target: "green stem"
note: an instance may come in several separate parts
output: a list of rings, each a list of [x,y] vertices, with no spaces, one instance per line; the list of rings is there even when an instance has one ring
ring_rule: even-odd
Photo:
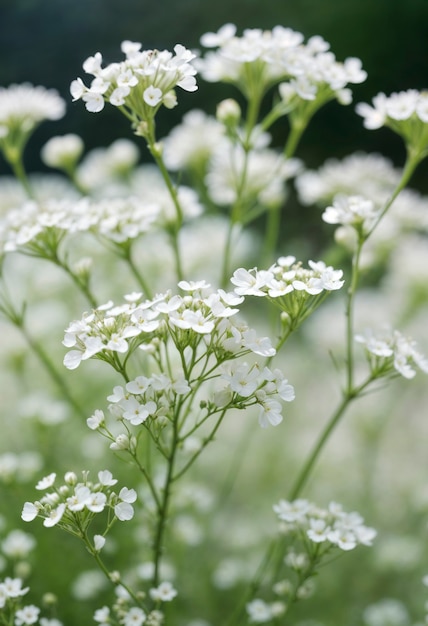
[[[132,257],[132,250],[131,246],[125,248],[123,252],[123,257],[137,281],[139,285],[148,299],[152,299],[152,292],[149,286],[144,278],[139,271]]]
[[[359,279],[359,262],[364,241],[360,236],[352,262],[352,272],[351,283],[348,292],[345,314],[346,314],[346,350],[347,354],[346,361],[346,390],[349,395],[353,389],[354,369],[354,301]]]
[[[306,484],[310,474],[322,450],[328,439],[350,404],[371,381],[371,377],[354,390],[345,392],[339,405],[319,437],[311,453],[307,459],[290,492],[289,499],[291,501],[295,499],[300,495],[303,488]]]
[[[281,206],[277,206],[270,209],[267,213],[267,221],[262,254],[263,266],[267,266],[272,262],[278,243],[280,231],[281,215]],[[297,122],[292,125],[284,150],[284,154],[287,159],[291,159],[296,150],[301,137],[306,127],[306,124]]]
[[[173,182],[165,165],[161,155],[156,145],[154,134],[154,128],[147,139],[149,149],[160,171],[168,190],[174,205],[176,212],[176,218],[175,222],[168,230],[171,236],[172,246],[176,264],[176,270],[177,278],[179,281],[183,279],[183,274],[180,250],[179,249],[178,237],[183,221],[183,211],[178,196],[177,189]]]
[[[401,191],[405,188],[414,172],[421,159],[420,153],[413,154],[409,149],[407,156],[401,179],[394,191],[385,204],[380,214],[372,226],[370,230],[365,236],[365,241],[369,238],[379,223],[391,206]]]
[[[34,194],[28,179],[23,163],[22,154],[18,154],[8,159],[8,160],[15,175],[18,180],[22,185],[26,193],[30,199],[34,199]]]
[[[153,586],[155,587],[159,585],[160,565],[162,556],[165,531],[171,494],[171,489],[173,478],[174,463],[178,445],[178,433],[177,416],[174,416],[173,427],[173,438],[171,446],[171,452],[169,458],[167,474],[162,492],[162,497],[158,511],[158,521],[153,548],[154,558],[154,567]]]
[[[86,420],[87,414],[84,410],[73,397],[70,392],[64,381],[44,350],[31,336],[25,326],[23,320],[21,325],[15,324],[18,327],[25,338],[28,344],[44,366],[47,371],[60,390],[63,395],[78,413]]]

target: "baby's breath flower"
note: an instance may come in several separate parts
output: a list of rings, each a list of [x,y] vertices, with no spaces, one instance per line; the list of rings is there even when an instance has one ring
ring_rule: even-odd
[[[357,113],[364,118],[364,126],[369,129],[376,129],[387,126],[402,136],[408,146],[420,160],[428,154],[428,91],[419,91],[415,89],[410,89],[406,91],[395,92],[388,96],[381,92],[374,97],[371,106],[365,103],[358,103],[356,109]]]
[[[159,107],[163,104],[169,108],[175,103],[175,86],[191,92],[197,89],[195,77],[196,70],[190,63],[196,56],[179,43],[174,48],[174,53],[168,51],[148,50],[142,51],[140,43],[124,41],[121,47],[126,57],[124,61],[112,63],[102,68],[102,55],[98,52],[83,63],[83,70],[94,77],[88,88],[79,77],[71,83],[70,90],[74,101],[82,98],[88,111],[96,113],[102,111],[106,101],[122,110],[127,116],[132,118],[136,128],[139,123],[152,119]]]
[[[73,169],[82,154],[84,147],[83,141],[78,135],[72,134],[66,134],[68,135],[53,137],[43,146],[41,153],[42,159],[46,165],[57,168],[67,170]]]
[[[159,586],[155,588],[151,588],[149,592],[152,599],[157,602],[167,602],[171,601],[176,597],[177,593],[173,586],[171,582],[167,581],[163,581]]]
[[[421,369],[424,373],[428,373],[428,359],[423,356],[417,349],[416,344],[412,339],[406,337],[396,330],[392,331],[387,329],[380,333],[374,334],[371,330],[367,330],[365,334],[359,334],[355,336],[355,340],[364,346],[371,371],[372,376],[376,378],[384,376],[390,376],[399,374],[408,379],[413,378],[416,374],[415,366]]]

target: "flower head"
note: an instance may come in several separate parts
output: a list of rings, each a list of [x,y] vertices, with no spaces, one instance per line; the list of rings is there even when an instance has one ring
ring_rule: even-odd
[[[123,107],[127,115],[133,118],[135,126],[152,118],[162,103],[169,108],[175,101],[174,88],[179,87],[186,91],[195,91],[197,87],[195,78],[196,70],[190,63],[196,56],[179,43],[174,48],[174,52],[153,50],[141,50],[141,43],[123,41],[121,47],[126,59],[102,67],[102,57],[99,52],[85,60],[83,66],[84,72],[94,76],[88,88],[79,77],[71,83],[70,89],[73,100],[83,99],[88,112],[100,112],[107,102],[119,108]]]

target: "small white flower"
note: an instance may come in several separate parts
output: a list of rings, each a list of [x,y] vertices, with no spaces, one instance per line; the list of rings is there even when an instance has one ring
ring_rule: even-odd
[[[48,517],[44,520],[43,525],[46,527],[52,527],[60,522],[64,513],[66,509],[65,503],[61,503],[56,509],[54,509],[50,512]]]
[[[38,620],[40,609],[34,605],[28,605],[16,611],[15,616],[15,626],[25,626],[35,624]]]
[[[151,85],[145,89],[143,93],[143,98],[146,103],[150,106],[154,107],[158,105],[162,100],[163,94],[161,90]]]
[[[94,538],[94,547],[97,552],[101,551],[101,550],[104,546],[106,542],[106,540],[104,536],[100,535],[95,535]]]
[[[56,473],[51,473],[51,474],[45,477],[38,482],[35,488],[38,490],[44,490],[49,488],[54,484],[56,476]]]
[[[34,504],[30,502],[26,502],[24,505],[21,515],[21,517],[24,521],[28,522],[32,521],[38,516],[39,510]]]
[[[164,581],[156,588],[151,588],[149,592],[151,597],[154,601],[165,602],[172,601],[176,597],[177,593],[173,586],[171,582]]]
[[[102,426],[104,424],[105,420],[104,412],[102,410],[96,409],[94,413],[91,417],[86,420],[87,426],[92,430],[96,430]]]

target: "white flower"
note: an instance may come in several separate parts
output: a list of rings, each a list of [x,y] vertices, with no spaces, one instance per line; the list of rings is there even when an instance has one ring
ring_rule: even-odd
[[[165,602],[172,601],[176,597],[177,593],[173,586],[171,582],[164,581],[156,588],[151,588],[149,592],[151,597],[154,601]]]
[[[328,533],[330,532],[330,528],[323,519],[319,519],[309,518],[309,525],[310,527],[307,531],[307,535],[313,542],[318,543],[328,540]]]
[[[64,513],[66,509],[66,503],[61,503],[56,509],[52,509],[46,519],[44,519],[43,525],[46,527],[52,527],[60,522]]]
[[[280,403],[274,400],[270,399],[266,399],[260,403],[259,423],[262,428],[266,428],[269,424],[273,426],[277,426],[281,423],[283,419],[282,414],[282,407]]]
[[[103,424],[104,426],[105,418],[104,413],[102,410],[96,409],[93,415],[89,418],[88,418],[86,422],[88,427],[92,430],[96,430],[102,426]]]
[[[5,538],[1,544],[2,551],[7,556],[15,559],[19,558],[21,559],[26,558],[31,550],[35,547],[36,543],[35,539],[30,535],[20,530],[12,530]]]
[[[108,623],[110,620],[110,611],[109,607],[105,606],[101,608],[96,610],[93,616],[94,621],[95,621],[99,623]]]
[[[73,134],[68,134],[63,136],[52,137],[43,147],[41,153],[41,157],[45,164],[51,167],[57,167],[61,168],[70,164],[74,164],[80,157],[84,148],[83,140],[77,135]]]
[[[236,366],[231,365],[230,369],[230,373],[223,373],[222,378],[227,381],[229,386],[232,391],[243,397],[248,397],[252,395],[260,384],[259,382],[260,370],[255,366],[251,366],[245,363],[242,363]]]
[[[2,583],[3,589],[7,597],[12,598],[16,598],[20,597],[24,595],[29,591],[29,587],[22,588],[23,581],[19,578],[14,578],[6,577]]]
[[[108,470],[98,471],[98,478],[101,485],[106,486],[112,486],[116,484],[118,482],[117,479],[114,479],[112,473]]]
[[[28,605],[16,611],[15,616],[15,626],[25,626],[35,624],[38,620],[40,609],[34,605]]]
[[[119,501],[114,507],[114,511],[117,518],[121,521],[127,521],[133,518],[134,514],[134,510],[132,504],[137,500],[137,495],[134,489],[130,489],[123,487],[119,493]]]
[[[146,615],[144,611],[140,608],[136,607],[132,607],[125,613],[121,620],[121,624],[125,626],[141,626],[145,623],[146,619]]]
[[[26,502],[24,505],[22,512],[21,517],[24,521],[28,522],[32,521],[38,516],[39,510],[34,504],[30,502]]]
[[[255,599],[245,606],[251,623],[265,623],[271,621],[273,617],[271,606],[262,600],[260,599]]]
[[[143,98],[146,103],[150,106],[154,107],[158,105],[162,100],[163,95],[161,90],[151,85],[151,86],[147,87],[143,93]]]
[[[38,482],[35,488],[38,490],[44,490],[49,488],[54,484],[56,476],[56,473],[51,473],[51,474],[45,477]]]
[[[100,550],[104,547],[106,540],[104,536],[98,534],[94,536],[94,547],[97,552],[102,551]]]

